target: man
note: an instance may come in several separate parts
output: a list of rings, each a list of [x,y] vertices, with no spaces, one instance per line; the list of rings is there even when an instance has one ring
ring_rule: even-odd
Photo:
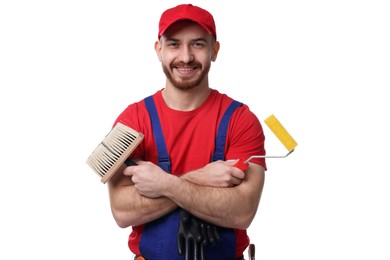
[[[207,10],[186,3],[167,10],[160,17],[158,39],[155,44],[155,49],[166,77],[165,86],[150,97],[130,105],[120,114],[115,123],[120,122],[144,134],[145,138],[131,156],[137,165],[121,168],[109,182],[109,191],[112,213],[118,225],[123,228],[132,227],[128,243],[130,249],[137,257],[141,256],[147,260],[186,259],[243,259],[243,253],[250,243],[246,231],[255,216],[262,192],[266,167],[264,159],[253,160],[245,172],[234,166],[238,159],[245,159],[253,155],[265,154],[263,130],[259,121],[246,105],[237,102],[209,86],[208,75],[211,63],[216,61],[220,45],[217,39],[216,29],[213,17]],[[209,233],[196,233],[194,228],[205,228]],[[210,230],[216,230],[215,236],[210,235]],[[200,234],[200,241],[193,237]]]

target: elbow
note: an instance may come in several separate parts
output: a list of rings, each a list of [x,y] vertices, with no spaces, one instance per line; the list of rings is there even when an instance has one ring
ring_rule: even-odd
[[[133,225],[136,218],[131,210],[129,206],[129,202],[123,198],[129,197],[128,185],[121,184],[121,185],[114,183],[112,178],[109,183],[109,189],[110,207],[112,215],[117,225],[121,228],[126,228]]]
[[[243,215],[237,218],[236,218],[235,228],[239,229],[244,230],[248,229],[252,222],[254,218],[255,214],[243,214]]]
[[[123,221],[120,219],[115,218],[115,220],[117,224],[120,228],[124,229],[130,226],[127,222]]]
[[[112,214],[115,221],[118,226],[123,229],[128,227],[131,226],[131,221],[129,219],[129,215],[124,212],[116,210],[112,210]]]
[[[233,221],[235,225],[235,228],[244,230],[249,228],[255,217],[258,209],[259,204],[259,200],[249,200],[247,201],[251,201],[251,203],[247,203],[245,207],[241,208],[240,213],[241,214],[237,214],[235,218],[233,217],[235,220]]]

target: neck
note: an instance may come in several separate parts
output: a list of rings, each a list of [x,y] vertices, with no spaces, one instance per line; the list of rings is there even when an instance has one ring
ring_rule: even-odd
[[[182,111],[190,111],[196,109],[206,101],[211,91],[208,85],[203,86],[200,85],[194,88],[185,90],[179,89],[171,85],[167,84],[166,88],[162,91],[162,95],[166,105],[172,109]]]

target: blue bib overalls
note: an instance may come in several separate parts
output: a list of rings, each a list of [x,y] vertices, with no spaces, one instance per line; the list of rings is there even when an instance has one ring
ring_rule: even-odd
[[[177,236],[180,219],[180,208],[152,222],[145,224],[139,246],[142,256],[148,260],[184,260],[184,256],[178,255],[177,240]],[[154,136],[158,153],[158,164],[166,173],[171,173],[171,164],[157,111],[152,96],[150,96],[144,99],[151,121]],[[215,260],[234,260],[236,251],[236,237],[233,229],[218,227],[220,238],[215,245],[210,245],[205,248],[205,258]],[[242,103],[233,100],[225,112],[218,127],[215,149],[212,157],[212,161],[225,160],[224,151],[226,137],[230,119],[233,113]]]

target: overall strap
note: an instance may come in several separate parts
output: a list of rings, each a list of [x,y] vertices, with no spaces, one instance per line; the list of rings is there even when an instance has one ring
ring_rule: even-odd
[[[225,145],[226,141],[227,132],[231,116],[238,107],[242,105],[243,104],[235,100],[233,100],[225,112],[223,116],[219,125],[216,140],[215,149],[213,154],[212,161],[223,160],[225,159],[224,152]]]
[[[158,152],[158,164],[162,169],[168,173],[172,172],[171,171],[171,164],[169,156],[167,150],[159,118],[154,101],[152,96],[149,96],[144,99],[151,121],[153,131],[156,144]]]

